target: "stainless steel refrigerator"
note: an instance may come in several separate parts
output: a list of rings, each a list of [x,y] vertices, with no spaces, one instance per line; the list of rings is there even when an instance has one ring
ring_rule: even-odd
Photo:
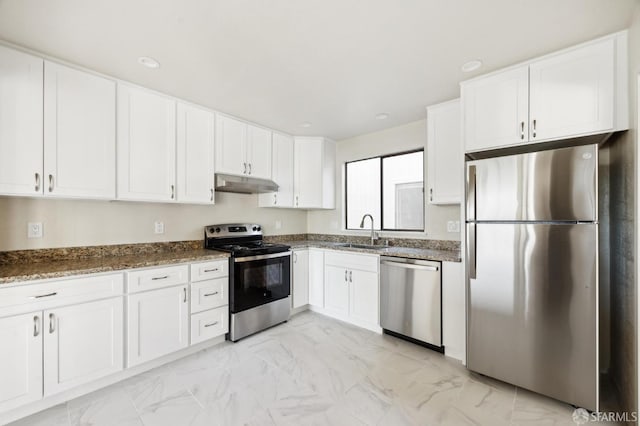
[[[469,369],[589,410],[597,410],[599,397],[598,360],[598,203],[597,185],[598,155],[597,144],[470,161],[466,162],[467,365]]]

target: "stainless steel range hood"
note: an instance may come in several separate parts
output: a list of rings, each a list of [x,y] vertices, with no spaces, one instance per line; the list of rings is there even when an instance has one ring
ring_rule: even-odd
[[[279,186],[274,181],[266,179],[244,176],[239,176],[224,174],[215,174],[215,190],[221,192],[242,193],[246,194],[259,193],[274,192],[278,190]]]

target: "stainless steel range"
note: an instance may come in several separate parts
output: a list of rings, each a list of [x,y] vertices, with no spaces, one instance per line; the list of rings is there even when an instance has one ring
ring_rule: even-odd
[[[291,259],[290,247],[285,245],[264,243],[261,225],[255,224],[222,224],[205,226],[205,248],[230,252],[229,267],[229,291],[230,323],[229,340],[234,341],[288,320],[290,315]]]

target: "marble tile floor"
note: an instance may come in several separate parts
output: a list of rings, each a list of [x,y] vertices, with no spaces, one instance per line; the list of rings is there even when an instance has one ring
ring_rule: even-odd
[[[435,352],[389,336],[376,334],[311,312],[304,312],[292,317],[290,321],[235,343],[227,342],[15,422],[15,426],[125,425],[129,426],[294,425],[545,425],[575,425],[571,416],[574,408],[554,400],[469,372],[458,362]]]

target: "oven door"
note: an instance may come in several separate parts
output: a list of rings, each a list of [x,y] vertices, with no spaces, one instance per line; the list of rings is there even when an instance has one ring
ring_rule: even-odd
[[[291,264],[291,251],[287,252],[235,258],[233,262],[232,283],[232,291],[230,291],[230,309],[233,314],[277,300],[290,296]]]

